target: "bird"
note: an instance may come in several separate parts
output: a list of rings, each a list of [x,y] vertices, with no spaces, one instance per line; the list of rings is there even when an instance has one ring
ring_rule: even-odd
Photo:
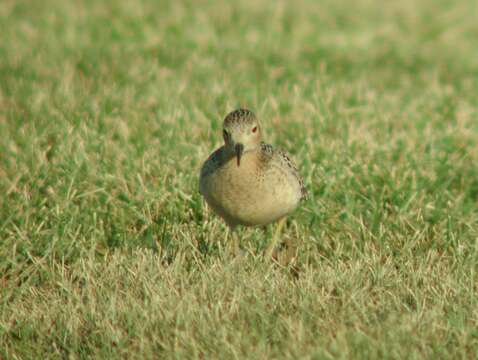
[[[223,122],[222,133],[224,144],[213,152],[207,159],[201,167],[199,180],[199,191],[211,209],[224,220],[231,232],[239,225],[249,227],[262,227],[277,221],[278,225],[272,241],[265,251],[266,256],[270,256],[278,240],[278,236],[287,216],[291,214],[308,195],[302,178],[295,164],[287,153],[263,142],[261,125],[255,114],[250,109],[240,108],[227,114]],[[239,248],[236,241],[234,247]]]

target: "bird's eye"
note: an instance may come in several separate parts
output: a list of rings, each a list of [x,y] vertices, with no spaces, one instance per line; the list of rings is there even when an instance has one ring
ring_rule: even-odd
[[[257,126],[255,126],[252,130],[253,133],[256,133],[257,129]]]
[[[228,136],[228,132],[225,130],[223,130],[223,134],[224,138],[227,138]]]

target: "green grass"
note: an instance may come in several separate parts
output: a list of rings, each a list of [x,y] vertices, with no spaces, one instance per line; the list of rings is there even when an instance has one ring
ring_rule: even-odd
[[[211,1],[117,1],[2,0],[0,10],[0,359],[62,358],[302,358],[321,359],[478,358],[478,30],[476,1],[408,0],[393,2],[362,0],[353,2],[300,0],[296,2],[247,0],[227,3]],[[221,141],[220,125],[225,114],[240,105],[253,109],[262,121],[268,142],[290,151],[301,169],[311,197],[293,216],[283,238],[300,246],[292,266],[279,266],[261,257],[273,231],[243,230],[240,234],[248,255],[234,258],[222,242],[225,226],[207,209],[198,193],[198,172],[202,162]]]

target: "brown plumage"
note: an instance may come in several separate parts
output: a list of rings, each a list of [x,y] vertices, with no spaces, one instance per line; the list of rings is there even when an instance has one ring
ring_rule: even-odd
[[[237,225],[254,226],[266,225],[282,218],[293,212],[307,195],[302,179],[294,163],[286,153],[262,142],[260,125],[256,117],[249,109],[239,109],[228,114],[224,120],[223,133],[225,144],[211,154],[204,164],[201,170],[199,184],[200,191],[211,208],[233,228]]]

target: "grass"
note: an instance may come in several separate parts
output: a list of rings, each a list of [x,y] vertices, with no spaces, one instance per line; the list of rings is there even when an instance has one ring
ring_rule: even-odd
[[[477,2],[433,0],[386,2],[373,1],[244,1],[227,3],[211,1],[47,1],[2,0],[0,8],[0,359],[60,358],[365,358],[369,359],[468,358],[478,357],[478,120]],[[293,269],[268,262],[260,255],[273,231],[242,230],[242,246],[251,253],[234,259],[221,241],[226,227],[206,208],[197,190],[199,165],[221,141],[220,126],[225,113],[239,106],[251,107],[261,118],[268,142],[288,150],[299,165],[311,197],[294,215],[283,236],[299,245]]]

